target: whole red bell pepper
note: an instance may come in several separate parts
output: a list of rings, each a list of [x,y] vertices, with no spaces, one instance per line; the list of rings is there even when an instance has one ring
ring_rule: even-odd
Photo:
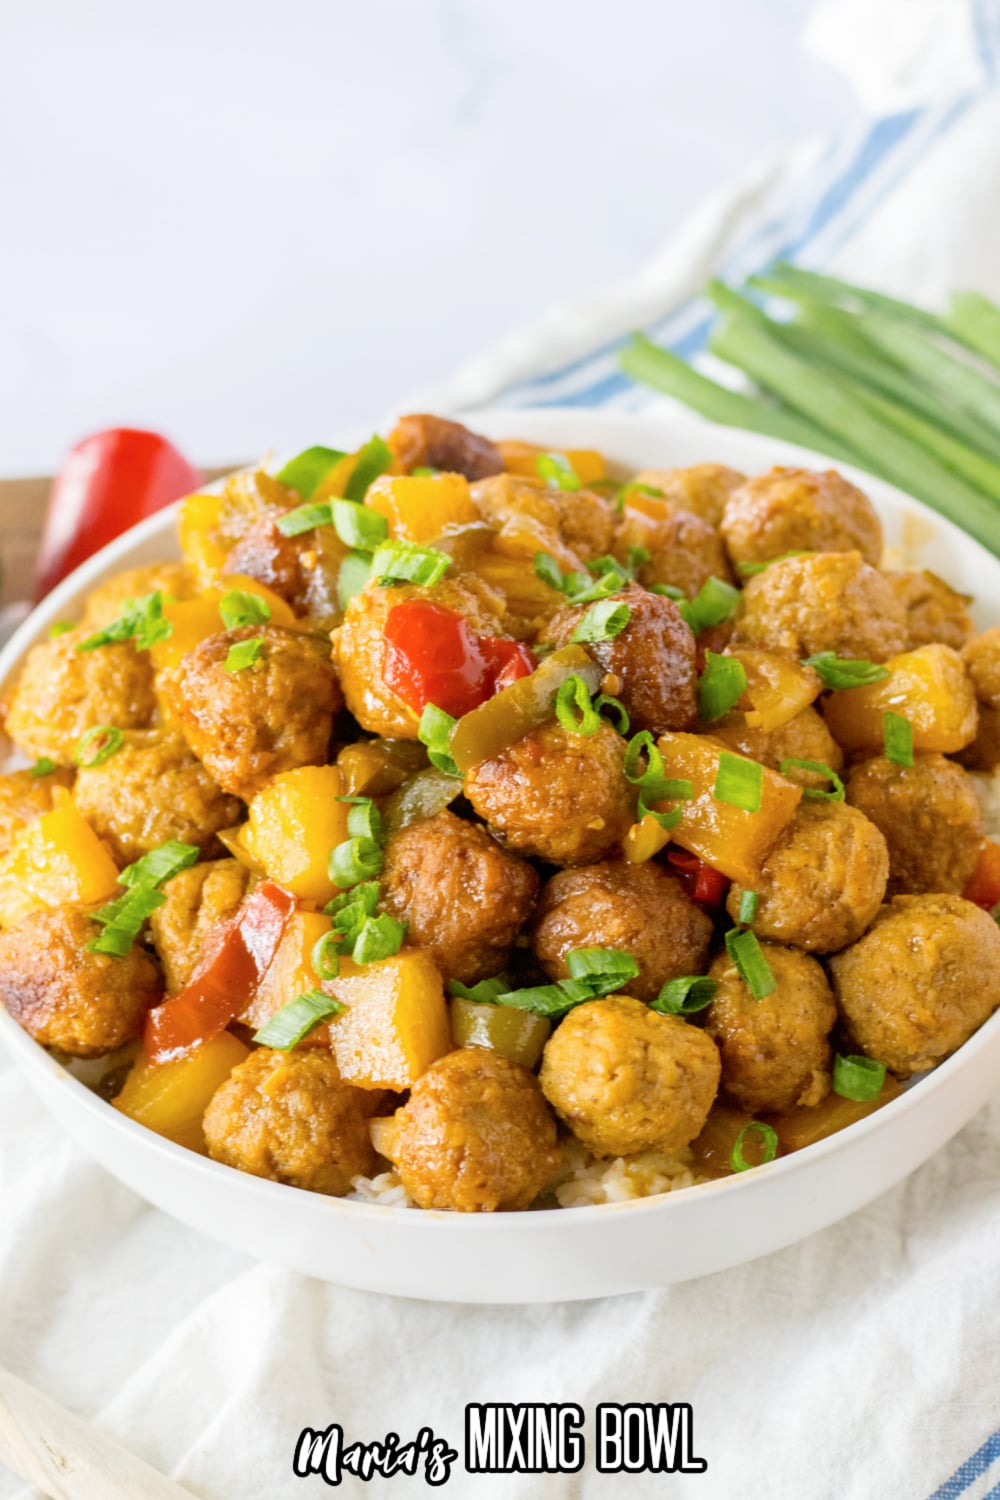
[[[387,686],[419,714],[429,702],[456,718],[473,710],[503,688],[534,671],[537,664],[531,652],[519,642],[501,637],[475,635],[463,614],[428,599],[403,600],[390,611],[385,624],[386,656],[382,675]]]
[[[176,500],[200,488],[204,478],[167,439],[153,432],[127,428],[108,429],[83,439],[71,449],[53,484],[36,572],[35,597],[36,603],[85,559],[121,533]]]
[[[249,1004],[259,982],[275,954],[295,905],[295,897],[271,881],[263,881],[242,903],[233,919],[223,927],[206,949],[187,985],[175,996],[149,1011],[144,1032],[144,1048],[153,1062],[169,1062],[222,1032]]]

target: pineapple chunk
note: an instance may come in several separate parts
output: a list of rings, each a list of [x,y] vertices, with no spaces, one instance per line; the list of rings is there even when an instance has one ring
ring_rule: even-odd
[[[891,676],[869,685],[834,691],[825,702],[824,713],[830,732],[846,752],[880,752],[884,743],[884,714],[890,711],[907,719],[912,727],[913,751],[952,754],[974,741],[978,726],[978,712],[973,688],[958,651],[936,642],[893,657],[885,663]]]
[[[747,726],[767,733],[789,722],[804,708],[812,704],[822,691],[822,684],[818,674],[792,658],[779,653],[753,648],[738,648],[728,653],[740,661],[747,674],[747,689],[740,705],[747,704],[745,719]]]
[[[258,983],[253,1000],[239,1018],[243,1024],[257,1030],[284,1005],[302,994],[320,987],[320,982],[313,968],[311,959],[315,945],[332,927],[330,918],[322,913],[297,911],[289,919],[275,954]],[[341,960],[342,968],[354,971],[355,966],[348,960]]]
[[[422,544],[434,541],[447,528],[475,523],[479,518],[471,499],[467,480],[460,474],[442,473],[431,476],[403,476],[381,475],[369,488],[364,504],[386,517],[390,536]]]
[[[348,1008],[330,1022],[330,1039],[342,1078],[364,1089],[402,1091],[408,1089],[433,1061],[453,1049],[448,1010],[441,977],[430,955],[421,950],[408,950],[386,959],[357,967],[344,965],[341,976],[326,987]]]
[[[63,904],[94,905],[110,900],[118,886],[118,868],[103,842],[77,810],[66,788],[53,788],[53,810],[38,817],[15,835],[8,853],[0,864],[0,926],[12,926],[35,909]]]
[[[153,1064],[145,1052],[140,1052],[113,1104],[116,1109],[160,1135],[201,1154],[206,1154],[202,1120],[209,1102],[237,1065],[249,1057],[249,1049],[232,1034],[224,1031],[177,1060],[160,1064]]]
[[[331,899],[337,889],[330,879],[327,868],[330,851],[348,838],[347,824],[349,805],[336,799],[344,795],[343,777],[336,766],[304,766],[273,775],[249,803],[249,820],[242,833],[242,842],[250,859],[266,872],[268,877],[297,896],[321,904]]]
[[[584,486],[607,478],[606,464],[603,456],[598,451],[569,449],[563,450],[549,449],[521,441],[501,441],[497,445],[503,457],[506,471],[520,476],[537,477],[537,457],[544,452],[558,452],[566,459]]]

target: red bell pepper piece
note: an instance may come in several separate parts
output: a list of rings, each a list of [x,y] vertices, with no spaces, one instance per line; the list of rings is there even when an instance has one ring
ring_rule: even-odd
[[[243,901],[234,918],[221,929],[216,940],[208,946],[184,990],[148,1012],[144,1033],[144,1046],[152,1062],[170,1061],[222,1032],[247,1007],[260,980],[274,956],[295,905],[295,897],[270,881],[264,881]]]
[[[1000,901],[1000,844],[986,838],[982,843],[974,871],[962,893],[964,897],[988,911],[992,910]]]
[[[386,656],[382,675],[387,686],[419,714],[429,702],[457,718],[479,706],[503,687],[535,670],[536,661],[523,644],[499,637],[474,635],[463,614],[429,600],[413,599],[401,602],[390,611],[385,624]]]
[[[201,488],[204,476],[188,462],[172,444],[154,432],[122,428],[106,430],[85,438],[71,449],[53,484],[36,572],[35,598],[36,602],[84,560],[121,533],[181,497]]]
[[[720,907],[725,899],[730,883],[728,878],[690,852],[678,849],[670,849],[667,853],[667,860],[676,870],[686,891],[695,900],[714,909]]]

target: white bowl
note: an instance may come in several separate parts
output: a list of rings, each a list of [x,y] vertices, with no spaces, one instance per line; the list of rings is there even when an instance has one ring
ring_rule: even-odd
[[[172,1145],[118,1113],[79,1083],[0,1010],[0,1035],[46,1105],[79,1144],[140,1195],[193,1227],[256,1256],[326,1280],[364,1289],[432,1300],[511,1303],[590,1298],[668,1284],[730,1267],[786,1246],[860,1208],[920,1165],[966,1123],[1000,1083],[1000,1012],[951,1058],[886,1107],[835,1136],[751,1172],[655,1198],[584,1208],[487,1215],[454,1215],[332,1199],[244,1175]],[[474,425],[493,436],[521,437],[555,447],[593,447],[632,468],[716,461],[753,473],[780,461],[827,467],[830,461],[784,444],[719,428],[685,417],[639,417],[580,411],[489,412]],[[1000,563],[975,542],[917,502],[865,474],[851,474],[869,493],[883,520],[888,545],[902,549],[910,565],[929,566],[974,598],[978,626],[1000,623]],[[137,526],[86,563],[38,607],[0,655],[0,689],[13,678],[28,647],[55,621],[71,614],[88,591],[123,567],[178,555],[171,510]]]

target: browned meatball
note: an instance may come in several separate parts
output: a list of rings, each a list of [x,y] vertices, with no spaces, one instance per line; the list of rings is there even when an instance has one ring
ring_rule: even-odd
[[[718,1091],[721,1067],[718,1049],[705,1032],[680,1018],[657,1014],[632,996],[618,995],[585,1003],[571,1010],[546,1044],[540,1077],[543,1093],[574,1134],[597,1156],[626,1155],[658,1147],[668,1154],[683,1149],[700,1133]]]
[[[112,644],[85,651],[76,650],[91,632],[79,627],[36,645],[28,654],[6,714],[6,730],[17,745],[31,755],[48,757],[67,766],[73,763],[74,752],[82,735],[93,727],[110,725],[121,729],[148,728],[157,709],[149,653],[136,651],[130,642]]]
[[[549,486],[539,479],[505,473],[472,485],[471,499],[482,519],[499,530],[526,516],[557,536],[581,560],[595,558],[607,553],[611,545],[614,527],[613,509],[605,498],[589,490],[565,491]]]
[[[907,632],[905,611],[884,575],[867,564],[857,552],[813,554],[777,561],[747,582],[736,626],[736,640],[804,657],[829,650],[846,657],[882,661],[903,650]]]
[[[154,945],[163,966],[168,993],[178,993],[189,979],[213,929],[234,915],[248,889],[249,872],[234,859],[224,858],[216,861],[200,862],[176,875],[164,887],[165,903],[151,914],[150,925]]]
[[[513,939],[531,912],[538,889],[538,877],[531,866],[502,849],[485,831],[446,810],[397,833],[388,843],[382,877],[382,902],[387,911],[407,924],[407,940],[411,945],[429,950],[444,979],[470,984],[503,971]]]
[[[846,1024],[857,1048],[902,1077],[930,1068],[966,1041],[1000,1004],[1000,930],[987,912],[956,895],[942,894],[897,896],[882,909],[865,936],[829,961],[834,990]]]
[[[802,469],[779,467],[749,480],[730,495],[720,527],[731,558],[737,563],[764,562],[792,551],[841,553],[856,551],[871,565],[878,566],[884,546],[880,520],[866,495],[834,470],[815,472]]]
[[[719,987],[706,1013],[705,1028],[719,1046],[722,1062],[722,1091],[750,1113],[785,1110],[797,1105],[814,1106],[829,1093],[832,1051],[828,1037],[838,1015],[822,964],[807,954],[766,942],[761,946],[776,984],[773,992],[759,1000],[752,995],[726,953],[716,959],[709,972]]]
[[[979,708],[977,733],[974,741],[956,754],[956,758],[966,769],[983,772],[992,772],[1000,763],[1000,709],[981,704]]]
[[[720,534],[700,516],[663,502],[647,501],[648,508],[639,504],[640,496],[630,501],[627,497],[613,548],[614,557],[627,563],[630,547],[643,547],[650,553],[650,559],[639,567],[637,576],[642,585],[667,584],[681,589],[691,599],[712,575],[728,582],[733,576]]]
[[[101,837],[106,838],[119,865],[130,863],[168,840],[177,840],[208,852],[218,849],[217,832],[238,822],[242,809],[238,799],[223,792],[181,739],[161,736],[155,732],[134,732],[126,736],[125,743],[103,764],[79,770],[73,796],[77,806]]]
[[[935,574],[926,570],[905,572],[890,572],[885,575],[907,614],[907,640],[905,649],[909,651],[923,645],[941,642],[959,651],[972,633],[973,625],[968,609],[969,597],[957,592]]]
[[[587,643],[587,649],[598,664],[617,681],[609,689],[621,699],[630,716],[632,730],[650,730],[655,736],[667,731],[689,729],[696,718],[696,647],[694,636],[671,599],[653,594],[635,584],[609,597],[612,603],[628,607],[629,621],[617,635],[606,641]],[[574,605],[558,611],[545,627],[545,637],[559,647],[569,644],[591,605]]]
[[[590,736],[573,733],[551,721],[495,757],[476,766],[465,778],[465,793],[477,813],[505,845],[517,853],[563,865],[586,864],[601,858],[618,845],[634,819],[635,795],[623,773],[624,742],[607,723]]]
[[[103,1056],[139,1036],[147,1010],[162,998],[162,985],[156,965],[138,944],[122,957],[91,952],[88,946],[102,931],[80,907],[64,906],[34,911],[0,934],[0,1000],[8,1012],[36,1041],[75,1056],[87,1058]]]
[[[965,644],[961,654],[979,702],[991,708],[1000,708],[1000,626],[995,626],[976,636]]]
[[[131,568],[113,576],[88,595],[82,622],[90,633],[105,628],[120,616],[128,600],[159,592],[167,599],[189,599],[194,592],[194,581],[186,565],[179,563],[156,563]]]
[[[758,899],[753,926],[758,936],[819,953],[833,952],[856,940],[871,922],[883,899],[889,872],[889,859],[885,840],[878,828],[856,809],[843,803],[803,800],[779,840],[764,859],[756,887]],[[744,887],[732,885],[726,908],[736,920]]]
[[[706,463],[672,470],[646,469],[636,474],[631,482],[636,485],[647,486],[660,491],[665,499],[675,506],[698,516],[714,527],[720,523],[730,494],[747,480],[745,475],[724,465]]]
[[[418,467],[429,467],[462,474],[470,480],[478,480],[504,471],[504,460],[499,450],[490,440],[455,421],[429,414],[412,414],[401,417],[389,438],[389,444],[401,468],[406,472]]]
[[[368,1122],[380,1097],[342,1081],[332,1054],[319,1048],[289,1053],[260,1047],[236,1067],[214,1095],[204,1115],[205,1136],[210,1157],[249,1174],[335,1197],[349,1193],[353,1177],[370,1175],[378,1162],[369,1137]]]
[[[266,586],[300,612],[304,612],[310,571],[304,564],[303,558],[316,557],[312,550],[314,533],[308,532],[292,537],[285,536],[279,529],[274,514],[265,514],[255,521],[237,542],[228,555],[222,569],[224,575],[241,574],[255,579]]]
[[[916,755],[913,766],[902,766],[879,756],[851,767],[846,783],[847,800],[880,828],[888,847],[890,870],[887,895],[930,892],[961,892],[973,872],[984,833],[982,812],[972,782],[959,765],[939,754]]]
[[[8,853],[14,836],[38,816],[53,809],[53,788],[72,786],[73,775],[68,769],[57,769],[49,774],[34,776],[27,769],[0,776],[0,859]]]
[[[641,1000],[654,1000],[666,980],[702,972],[713,930],[711,920],[702,909],[688,899],[678,881],[653,863],[608,862],[559,872],[544,887],[533,937],[533,949],[546,972],[555,981],[569,976],[565,956],[574,950],[597,947],[620,950],[639,963],[639,975],[628,983],[630,991]]]
[[[556,1128],[533,1073],[488,1048],[472,1047],[455,1050],[434,1062],[415,1083],[406,1104],[395,1115],[398,1133],[393,1162],[407,1191],[422,1208],[473,1212],[526,1209],[540,1194],[560,1163]]]
[[[422,598],[463,615],[474,634],[502,635],[503,599],[497,592],[470,573],[454,578],[444,578],[433,590],[409,585],[367,587],[350,600],[341,626],[332,633],[333,654],[346,704],[363,729],[375,734],[396,738],[416,739],[420,715],[393,692],[384,680],[387,652],[385,633],[387,618],[400,603]]]
[[[190,747],[223,790],[248,801],[271,775],[303,765],[326,763],[334,715],[343,704],[333,668],[322,639],[268,625],[221,632],[205,639],[185,656],[166,688]],[[254,664],[233,672],[225,667],[231,647],[256,636],[264,643]]]
[[[823,764],[838,772],[843,766],[843,754],[820,714],[812,706],[807,706],[782,725],[770,731],[747,726],[744,714],[737,713],[710,727],[712,735],[735,750],[777,771],[786,760],[811,760]],[[789,774],[798,785],[829,791],[830,782],[820,774],[796,769]]]

